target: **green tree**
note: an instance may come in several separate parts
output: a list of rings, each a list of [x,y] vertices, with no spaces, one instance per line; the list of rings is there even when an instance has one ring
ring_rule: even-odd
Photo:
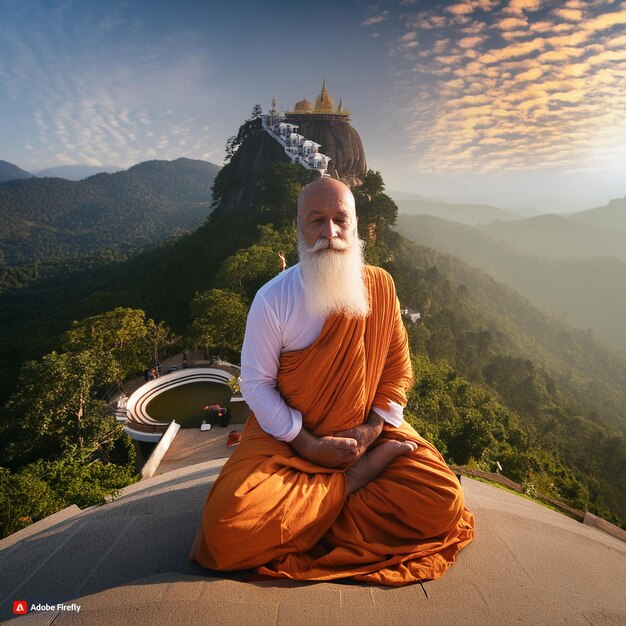
[[[228,138],[226,145],[226,154],[224,162],[227,164],[243,142],[261,128],[261,120],[262,110],[260,105],[257,104],[253,107],[251,115],[240,127],[237,134]]]
[[[103,504],[109,497],[113,497],[125,486],[134,482],[138,479],[134,472],[134,450],[127,436],[125,441],[129,459],[123,466],[96,459],[86,452],[75,447],[69,448],[59,459],[47,460],[41,459],[22,468],[14,473],[5,468],[0,468],[0,537],[6,536],[67,506],[74,504],[82,508],[97,504]]]
[[[192,322],[189,331],[189,340],[194,347],[203,348],[205,353],[205,360],[209,359],[211,348],[217,348],[222,347],[237,350],[241,349],[245,328],[247,312],[247,306],[240,295],[231,291],[220,289],[214,289],[196,294],[191,304]]]
[[[122,434],[123,428],[116,423],[101,396],[102,391],[117,373],[117,368],[108,354],[87,350],[68,353],[51,352],[40,360],[26,363],[21,372],[18,390],[7,402],[5,428],[10,431],[9,443],[3,453],[5,461],[14,462],[42,455],[53,456],[74,447],[82,451],[92,452],[99,448],[103,456],[107,456],[108,450]]]
[[[64,347],[69,351],[91,350],[100,354],[111,355],[112,380],[121,385],[121,381],[128,376],[145,368],[147,363],[158,361],[158,353],[161,348],[174,342],[176,338],[162,321],[158,324],[147,318],[144,310],[119,307],[114,310],[73,323],[71,328],[65,335]]]
[[[144,342],[148,348],[151,358],[151,363],[155,366],[159,363],[161,351],[166,347],[171,346],[181,339],[172,332],[164,322],[157,323],[150,319],[146,323],[146,334],[144,338]]]
[[[297,212],[297,200],[302,187],[310,180],[310,173],[298,164],[286,163],[275,163],[270,167],[269,171],[260,182],[254,198],[254,210],[259,213],[258,220],[264,223],[270,223],[278,230],[287,227],[293,227]]]
[[[0,538],[7,536],[63,508],[65,503],[42,478],[25,471],[14,473],[5,468],[0,468]]]
[[[258,242],[246,248],[242,248],[224,261],[216,277],[215,283],[217,287],[235,291],[244,297],[247,301],[251,301],[259,288],[280,272],[279,256],[281,252],[285,254],[288,264],[296,262],[296,235],[293,227],[277,231],[268,225],[259,228],[259,238]]]
[[[378,171],[368,170],[364,176],[362,184],[352,189],[355,199],[357,215],[359,219],[359,230],[361,237],[372,245],[385,240],[388,231],[396,222],[398,208],[394,201],[384,192],[385,186],[382,176]]]

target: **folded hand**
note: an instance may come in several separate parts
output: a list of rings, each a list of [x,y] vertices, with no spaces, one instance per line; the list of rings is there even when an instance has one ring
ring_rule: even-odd
[[[340,436],[326,436],[316,437],[303,428],[295,439],[290,443],[302,457],[323,467],[344,469],[355,463],[360,457],[359,445],[356,438]]]
[[[354,439],[357,443],[357,452],[359,457],[364,453],[377,437],[378,435],[368,424],[364,423],[353,428],[335,433],[334,436],[338,438],[343,438]]]

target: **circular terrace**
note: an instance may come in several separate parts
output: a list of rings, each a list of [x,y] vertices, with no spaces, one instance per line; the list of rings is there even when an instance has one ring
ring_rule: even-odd
[[[202,367],[184,369],[173,371],[147,382],[134,391],[126,403],[128,421],[125,427],[131,438],[143,441],[156,441],[172,421],[176,421],[183,428],[198,428],[206,417],[203,407],[213,404],[228,405],[231,399],[232,391],[228,384],[232,374],[224,369]]]

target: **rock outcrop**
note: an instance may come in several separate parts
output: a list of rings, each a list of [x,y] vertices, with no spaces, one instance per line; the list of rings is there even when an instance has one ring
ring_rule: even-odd
[[[309,116],[299,119],[292,115],[289,121],[299,125],[298,133],[322,145],[319,151],[331,157],[328,170],[328,174],[334,178],[338,178],[351,187],[360,184],[367,169],[364,149],[359,134],[347,121],[333,120],[317,120]]]
[[[241,144],[228,165],[224,167],[216,180],[215,194],[219,202],[214,211],[220,214],[246,210],[252,206],[254,195],[259,183],[267,173],[273,164],[280,162],[290,162],[281,145],[264,130],[258,130]],[[328,170],[328,175],[341,180],[351,187],[359,185],[367,169],[364,149],[358,133],[347,121],[335,120],[307,120],[303,115],[302,119],[292,121],[299,125],[299,133],[321,145],[320,152],[331,157]]]

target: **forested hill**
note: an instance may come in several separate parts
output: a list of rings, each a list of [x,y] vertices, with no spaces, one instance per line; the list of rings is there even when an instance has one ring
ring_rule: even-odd
[[[592,226],[585,226],[563,217],[544,216],[576,227],[572,229],[565,228],[561,238],[556,230],[552,232],[553,252],[551,257],[531,253],[525,243],[539,247],[542,237],[529,235],[523,239],[500,241],[494,239],[489,228],[478,228],[429,216],[398,215],[398,229],[403,235],[417,243],[459,258],[480,269],[498,281],[511,287],[544,310],[574,325],[587,329],[613,349],[626,355],[626,259],[626,233],[617,230],[607,231],[605,254],[592,259],[582,244],[576,247],[573,240],[568,240],[566,235],[580,228],[590,230],[589,243],[595,230]],[[550,252],[548,239],[542,241],[546,253]],[[563,252],[569,248],[573,257],[566,258]],[[612,240],[615,259],[609,256]],[[516,222],[519,231],[524,222]],[[622,237],[621,250],[618,241]],[[598,238],[596,250],[600,250]],[[621,251],[621,258],[616,255]]]
[[[33,175],[14,164],[0,159],[0,183],[12,180],[25,179],[33,177]]]
[[[86,254],[136,252],[170,237],[198,228],[210,212],[212,184],[221,167],[204,161],[181,158],[174,161],[148,161],[114,174],[98,174],[81,181],[70,181],[58,178],[33,178],[0,183],[0,258],[6,266],[20,266],[51,259]]]
[[[626,197],[611,200],[607,205],[572,214],[571,218],[582,223],[610,229],[617,229],[622,231],[626,231]]]
[[[78,181],[100,173],[114,173],[123,170],[124,168],[110,165],[100,166],[93,166],[82,164],[77,164],[73,165],[64,165],[48,168],[34,172],[37,177],[54,177],[63,178],[69,180]]]
[[[520,212],[508,211],[493,205],[465,203],[455,203],[404,192],[390,190],[389,194],[397,204],[399,212],[411,215],[429,215],[470,225],[487,224],[494,220],[507,221],[513,221],[523,219],[526,215]]]

